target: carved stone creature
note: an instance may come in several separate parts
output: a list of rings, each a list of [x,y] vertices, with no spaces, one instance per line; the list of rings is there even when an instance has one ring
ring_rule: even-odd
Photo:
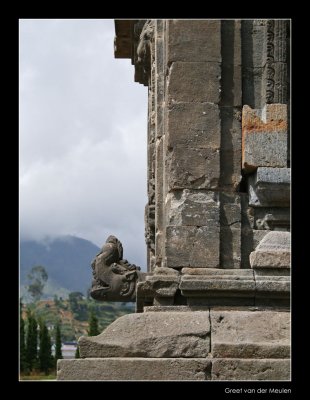
[[[130,264],[127,260],[123,260],[123,249],[122,244],[116,237],[111,235],[107,239],[101,250],[96,256],[91,265],[93,275],[92,286],[90,294],[95,300],[110,301],[118,301],[122,302],[129,301],[135,301],[136,291],[136,282],[143,280],[145,273],[139,272],[141,268],[134,264]]]
[[[154,27],[153,26],[153,22],[152,20],[148,20],[144,25],[140,35],[140,38],[137,49],[137,64],[141,64],[143,67],[145,73],[148,73],[150,71],[151,53],[151,40],[153,36]]]

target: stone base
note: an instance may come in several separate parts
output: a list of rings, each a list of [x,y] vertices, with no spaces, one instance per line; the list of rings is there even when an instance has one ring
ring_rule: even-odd
[[[286,381],[290,380],[290,359],[257,359],[221,358],[217,359],[207,358],[191,358],[187,359],[181,358],[88,358],[86,359],[75,359],[59,360],[57,364],[57,380],[70,381],[198,381],[218,381],[223,380],[230,381]]]
[[[225,359],[214,359],[212,362],[212,369],[211,380],[216,381],[220,380],[225,381],[290,381],[290,359],[249,359],[227,358]]]
[[[83,359],[59,360],[57,364],[57,380],[102,381],[183,381],[210,380],[211,376],[211,361],[207,359],[202,359],[192,358],[188,359],[178,358],[89,358]]]
[[[58,360],[58,380],[165,380],[170,381],[193,380],[288,380],[290,376],[290,311],[259,309],[255,307],[230,308],[216,307],[202,309],[198,311],[191,307],[167,306],[154,312],[154,307],[137,314],[128,314],[117,319],[98,336],[80,338],[78,343],[82,359]],[[174,311],[180,307],[181,311]]]

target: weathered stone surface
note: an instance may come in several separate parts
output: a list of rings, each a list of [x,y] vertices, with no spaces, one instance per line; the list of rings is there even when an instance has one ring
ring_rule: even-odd
[[[241,264],[241,229],[233,226],[226,226],[220,228],[220,264],[222,268],[240,268]]]
[[[291,235],[290,232],[271,231],[264,237],[256,248],[255,251],[250,254],[250,263],[252,268],[290,268],[290,258],[291,254],[290,245],[290,239]]]
[[[221,88],[221,105],[231,105],[242,106],[242,84],[241,61],[241,20],[221,20],[221,43],[222,65]]]
[[[103,357],[161,357],[168,358],[178,357],[187,358],[196,357],[200,358],[207,357],[210,347],[210,335],[209,312],[204,312],[182,313],[174,312],[129,314],[119,318],[106,328],[100,335],[93,337],[86,337],[82,336],[79,340],[80,355],[84,358]]]
[[[263,277],[270,276],[274,277],[281,276],[290,276],[291,274],[291,269],[289,268],[256,268],[252,271],[254,271],[254,275],[255,279],[256,279],[261,276]]]
[[[144,298],[165,297],[173,298],[179,286],[180,277],[179,272],[171,268],[161,267],[155,267],[154,274],[147,276],[145,281],[137,287],[137,293],[140,298]]]
[[[185,189],[183,191],[179,190],[168,193],[166,200],[167,221],[167,225],[172,225],[205,226],[209,225],[210,221],[212,226],[219,225],[219,206],[218,193],[210,191],[196,191]]]
[[[178,277],[180,274],[180,272],[171,268],[164,267],[160,267],[156,266],[153,272],[153,276],[149,276],[149,278],[154,278],[158,275],[165,276],[171,276]]]
[[[221,20],[196,20],[194,24],[192,20],[167,20],[167,63],[178,61],[198,62],[213,61],[221,62]]]
[[[221,69],[219,63],[209,62],[173,62],[170,68],[168,78],[168,101],[170,105],[176,102],[201,102],[218,103],[220,99],[220,87]]]
[[[265,50],[266,32],[265,34],[267,20],[257,20],[252,19],[248,20],[244,20],[242,21],[244,33],[245,33],[242,38],[243,54],[243,64],[247,65],[251,65],[256,68],[259,67],[263,67],[266,61],[265,58]]]
[[[243,84],[242,87],[242,96],[243,104],[246,104],[256,109],[263,107],[265,103],[263,97],[265,97],[263,94],[262,81],[264,78],[264,68],[260,67],[248,67],[243,62],[242,71]]]
[[[241,109],[238,107],[220,106],[221,126],[221,147],[220,168],[221,172],[220,177],[220,183],[221,187],[228,187],[228,190],[236,191],[241,179],[241,171],[240,167],[241,161]],[[228,93],[235,93],[235,90],[229,90]]]
[[[240,195],[235,193],[220,192],[220,218],[221,226],[229,227],[233,226],[235,228],[241,228],[241,208]]]
[[[217,279],[219,278],[226,277],[231,277],[233,280],[233,277],[241,278],[244,277],[251,279],[253,278],[253,271],[250,269],[245,269],[239,270],[233,269],[211,268],[182,268],[181,273],[183,275],[207,275],[210,279],[213,277]]]
[[[240,171],[240,151],[230,151],[222,150],[220,158],[220,187],[229,190],[233,191],[237,191],[237,190],[242,178]]]
[[[254,297],[255,284],[253,276],[251,277],[243,276],[239,277],[226,275],[223,272],[223,275],[217,277],[213,276],[193,275],[183,275],[180,284],[181,293],[185,296],[196,297],[226,297]]]
[[[290,268],[290,258],[291,254],[287,251],[255,251],[250,254],[250,264],[252,268]]]
[[[183,267],[180,286],[181,294],[187,298],[187,302],[191,307],[196,306],[212,306],[217,305],[254,306],[255,284],[253,275],[250,270],[218,269],[209,269],[203,268],[200,274],[198,269],[193,269],[194,274],[184,274],[191,269]]]
[[[177,103],[171,105],[167,110],[166,120],[167,130],[167,145],[169,148],[181,145],[197,148],[208,148],[212,147],[216,148],[220,148],[220,132],[221,128],[220,121],[220,113],[218,105],[207,103]]]
[[[243,106],[242,115],[242,167],[247,172],[252,172],[258,167],[280,167],[285,168],[287,165],[287,106],[284,104],[267,104],[262,110],[258,109],[251,109],[248,105]]]
[[[257,230],[246,227],[247,228],[242,228],[241,233],[241,268],[251,268],[249,258],[251,252],[255,250],[256,246],[260,243],[259,242],[270,232],[266,230]]]
[[[251,175],[248,180],[249,188],[249,205],[256,207],[288,207],[290,203],[290,168],[258,168],[255,174]]]
[[[283,381],[290,380],[291,375],[290,372],[290,359],[244,359],[232,358],[228,359],[222,358],[212,360],[212,380],[241,381]]]
[[[59,360],[57,366],[57,380],[61,380],[66,381],[70,380],[75,381],[174,381],[181,381],[210,380],[211,362],[209,359],[193,358],[188,359],[182,358],[90,358],[85,359],[79,359]]]
[[[259,166],[278,167],[286,167],[287,163],[287,139],[286,134],[275,132],[272,133],[268,132],[254,132],[246,136],[245,141],[243,166],[246,171],[250,171]]]
[[[290,285],[291,283],[290,276],[287,275],[283,276],[265,276],[255,275],[255,294],[256,298],[264,298],[266,299],[273,298],[290,299]]]
[[[241,258],[241,211],[240,196],[235,193],[230,193],[220,192],[220,221],[221,225],[220,232],[220,264],[222,268],[240,268]]]
[[[290,312],[262,311],[240,311],[236,310],[230,311],[219,311],[211,310],[211,341],[212,345],[211,350],[213,357],[220,358],[290,358]]]
[[[208,226],[197,227],[195,226],[168,226],[166,229],[166,259],[168,267],[174,267],[178,268],[183,267],[208,267],[213,268],[219,266],[219,227],[216,221],[209,220]]]
[[[289,207],[285,208],[285,207],[278,208],[274,207],[254,207],[250,209],[252,209],[254,213],[254,225],[255,229],[273,230],[277,230],[290,231],[290,211]]]
[[[196,148],[179,145],[174,148],[168,153],[166,161],[166,172],[168,180],[168,190],[181,189],[214,189],[218,187],[218,185],[220,174],[220,151],[216,148]]]
[[[241,127],[241,120],[242,114],[241,109],[242,108],[238,107],[220,106],[221,125],[222,129],[221,134],[221,151],[234,151],[239,160],[239,172],[240,174],[241,152],[241,144],[242,140]]]

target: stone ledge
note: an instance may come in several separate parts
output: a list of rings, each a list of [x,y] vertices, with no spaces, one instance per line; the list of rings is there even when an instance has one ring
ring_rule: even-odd
[[[253,269],[265,268],[271,268],[286,269],[290,268],[291,244],[291,236],[290,232],[275,231],[271,231],[262,239],[254,251],[250,253],[250,264]]]
[[[111,324],[98,336],[88,337],[82,336],[78,341],[81,358],[113,357],[140,357],[163,358],[175,358],[179,357],[190,358],[206,358],[210,350],[210,332],[209,311],[201,312],[164,312],[148,313],[128,314],[119,318]]]
[[[214,381],[219,380],[230,381],[241,381],[245,380],[250,381],[257,381],[261,380],[266,381],[290,381],[290,359],[241,359],[235,358],[233,359],[214,359],[212,362],[212,369],[211,380]]]
[[[258,311],[217,311],[211,309],[210,315],[211,319],[211,353],[214,358],[280,358],[282,359],[290,357],[290,312]]]
[[[225,359],[221,358],[215,359],[207,359],[157,358],[93,358],[91,359],[78,359],[58,360],[57,367],[57,380],[60,381],[211,381],[218,381],[222,380],[231,381],[239,381],[243,380],[252,381],[286,381],[290,380],[290,359],[241,359],[237,358]]]
[[[290,207],[290,177],[291,173],[290,168],[276,168],[260,167],[253,175],[249,176],[248,182],[249,188],[249,205],[255,207]]]
[[[89,358],[83,359],[58,360],[57,367],[57,380],[72,381],[154,381],[180,381],[185,380],[189,381],[202,380],[210,380],[211,368],[211,361],[208,359],[198,359],[192,358],[188,359],[180,358]]]

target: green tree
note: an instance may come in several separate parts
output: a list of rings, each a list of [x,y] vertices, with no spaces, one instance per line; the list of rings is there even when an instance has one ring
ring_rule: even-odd
[[[77,358],[75,359],[80,358],[79,348],[78,344],[77,346],[75,354],[75,358]]]
[[[40,370],[46,374],[47,375],[49,371],[53,366],[53,360],[51,347],[51,339],[49,333],[49,332],[45,323],[42,319],[40,322],[40,338],[39,359],[39,364]]]
[[[88,323],[89,323],[88,335],[91,336],[95,336],[100,334],[98,323],[98,320],[96,316],[95,315],[93,310],[91,310]]]
[[[27,311],[27,324],[26,347],[26,360],[27,366],[29,369],[29,371],[37,367],[37,356],[38,334],[38,325],[34,315],[29,308]]]
[[[25,336],[25,323],[23,318],[22,317],[22,302],[20,302],[20,372],[28,372],[27,364],[26,359],[26,355]]]
[[[34,301],[38,301],[41,298],[45,284],[48,279],[48,275],[44,267],[39,265],[32,267],[32,268],[30,272],[27,276],[28,280],[29,280],[29,284],[27,287],[27,289],[29,293],[32,297]]]
[[[59,359],[63,359],[61,347],[62,347],[61,332],[59,321],[56,326],[55,344],[55,363],[57,366],[57,360]]]

